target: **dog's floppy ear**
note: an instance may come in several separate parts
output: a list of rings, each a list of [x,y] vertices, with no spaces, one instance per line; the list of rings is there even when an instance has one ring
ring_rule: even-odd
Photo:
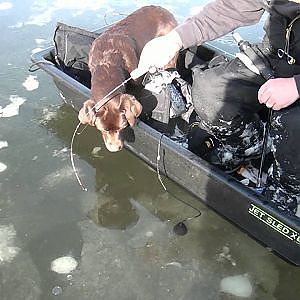
[[[106,118],[106,116],[108,112],[108,111],[107,107],[104,106],[102,107],[98,110],[96,114],[95,125],[97,129],[101,131],[105,129],[103,126],[103,123]]]
[[[103,106],[96,112],[96,117],[99,118],[105,118],[105,114],[106,115],[108,111],[107,107]]]
[[[120,110],[124,110],[125,114],[125,116],[130,126],[134,126],[137,118],[141,113],[142,111],[142,105],[138,102],[134,96],[127,94],[123,94],[120,98]]]

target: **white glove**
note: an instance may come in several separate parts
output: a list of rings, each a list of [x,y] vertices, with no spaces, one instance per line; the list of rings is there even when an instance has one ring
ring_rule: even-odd
[[[132,71],[130,75],[131,75],[132,79],[136,79],[148,72],[151,67],[162,68],[167,65],[176,54],[182,47],[182,42],[178,33],[174,30],[163,36],[157,37],[149,41],[144,47],[141,54],[139,63],[138,68]]]

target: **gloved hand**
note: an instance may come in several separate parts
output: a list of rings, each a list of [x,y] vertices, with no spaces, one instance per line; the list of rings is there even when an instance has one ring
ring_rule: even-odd
[[[149,71],[150,67],[162,68],[167,65],[170,61],[182,47],[182,42],[178,33],[174,30],[163,36],[157,37],[149,41],[144,47],[141,54],[139,63],[138,68],[132,71],[130,75],[131,75],[132,79],[136,79],[143,75]]]
[[[293,77],[289,78],[277,78],[269,80],[261,86],[258,92],[258,98],[260,103],[265,105],[269,108],[271,108],[275,110],[279,110],[283,108],[287,107],[296,101],[299,97],[299,92],[294,78]]]

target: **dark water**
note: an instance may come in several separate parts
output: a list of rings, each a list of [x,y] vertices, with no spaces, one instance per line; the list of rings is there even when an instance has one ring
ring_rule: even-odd
[[[182,237],[174,236],[172,228],[180,219],[196,214],[192,209],[178,201],[162,189],[155,172],[138,159],[126,151],[115,154],[109,153],[104,149],[99,136],[93,129],[86,130],[75,145],[76,163],[82,178],[89,188],[89,192],[82,192],[76,182],[69,158],[70,140],[78,119],[73,110],[64,105],[50,77],[39,71],[29,78],[28,68],[32,51],[37,48],[44,48],[52,44],[52,35],[57,21],[93,30],[120,18],[121,14],[127,14],[148,1],[69,1],[55,0],[43,1],[0,1],[0,105],[7,115],[0,118],[0,300],[39,299],[118,299],[123,300],[144,299],[298,299],[300,271],[274,255],[170,181],[164,179],[169,191],[202,210],[202,216],[189,223],[189,233]],[[207,1],[154,1],[172,10],[180,21],[190,14],[192,7],[201,5]],[[247,38],[254,39],[261,37],[261,28],[246,28],[242,32]],[[230,38],[225,38],[218,45],[231,50]],[[9,103],[20,111],[13,113],[8,108]],[[53,264],[58,258],[60,270]],[[239,291],[227,282],[240,286]]]

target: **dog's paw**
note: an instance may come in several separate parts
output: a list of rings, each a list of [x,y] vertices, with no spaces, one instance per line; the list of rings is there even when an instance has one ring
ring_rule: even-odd
[[[94,126],[95,121],[96,117],[96,113],[95,108],[96,102],[92,100],[88,99],[90,100],[85,101],[82,108],[80,110],[78,116],[78,118],[82,124],[88,124],[92,126]]]

